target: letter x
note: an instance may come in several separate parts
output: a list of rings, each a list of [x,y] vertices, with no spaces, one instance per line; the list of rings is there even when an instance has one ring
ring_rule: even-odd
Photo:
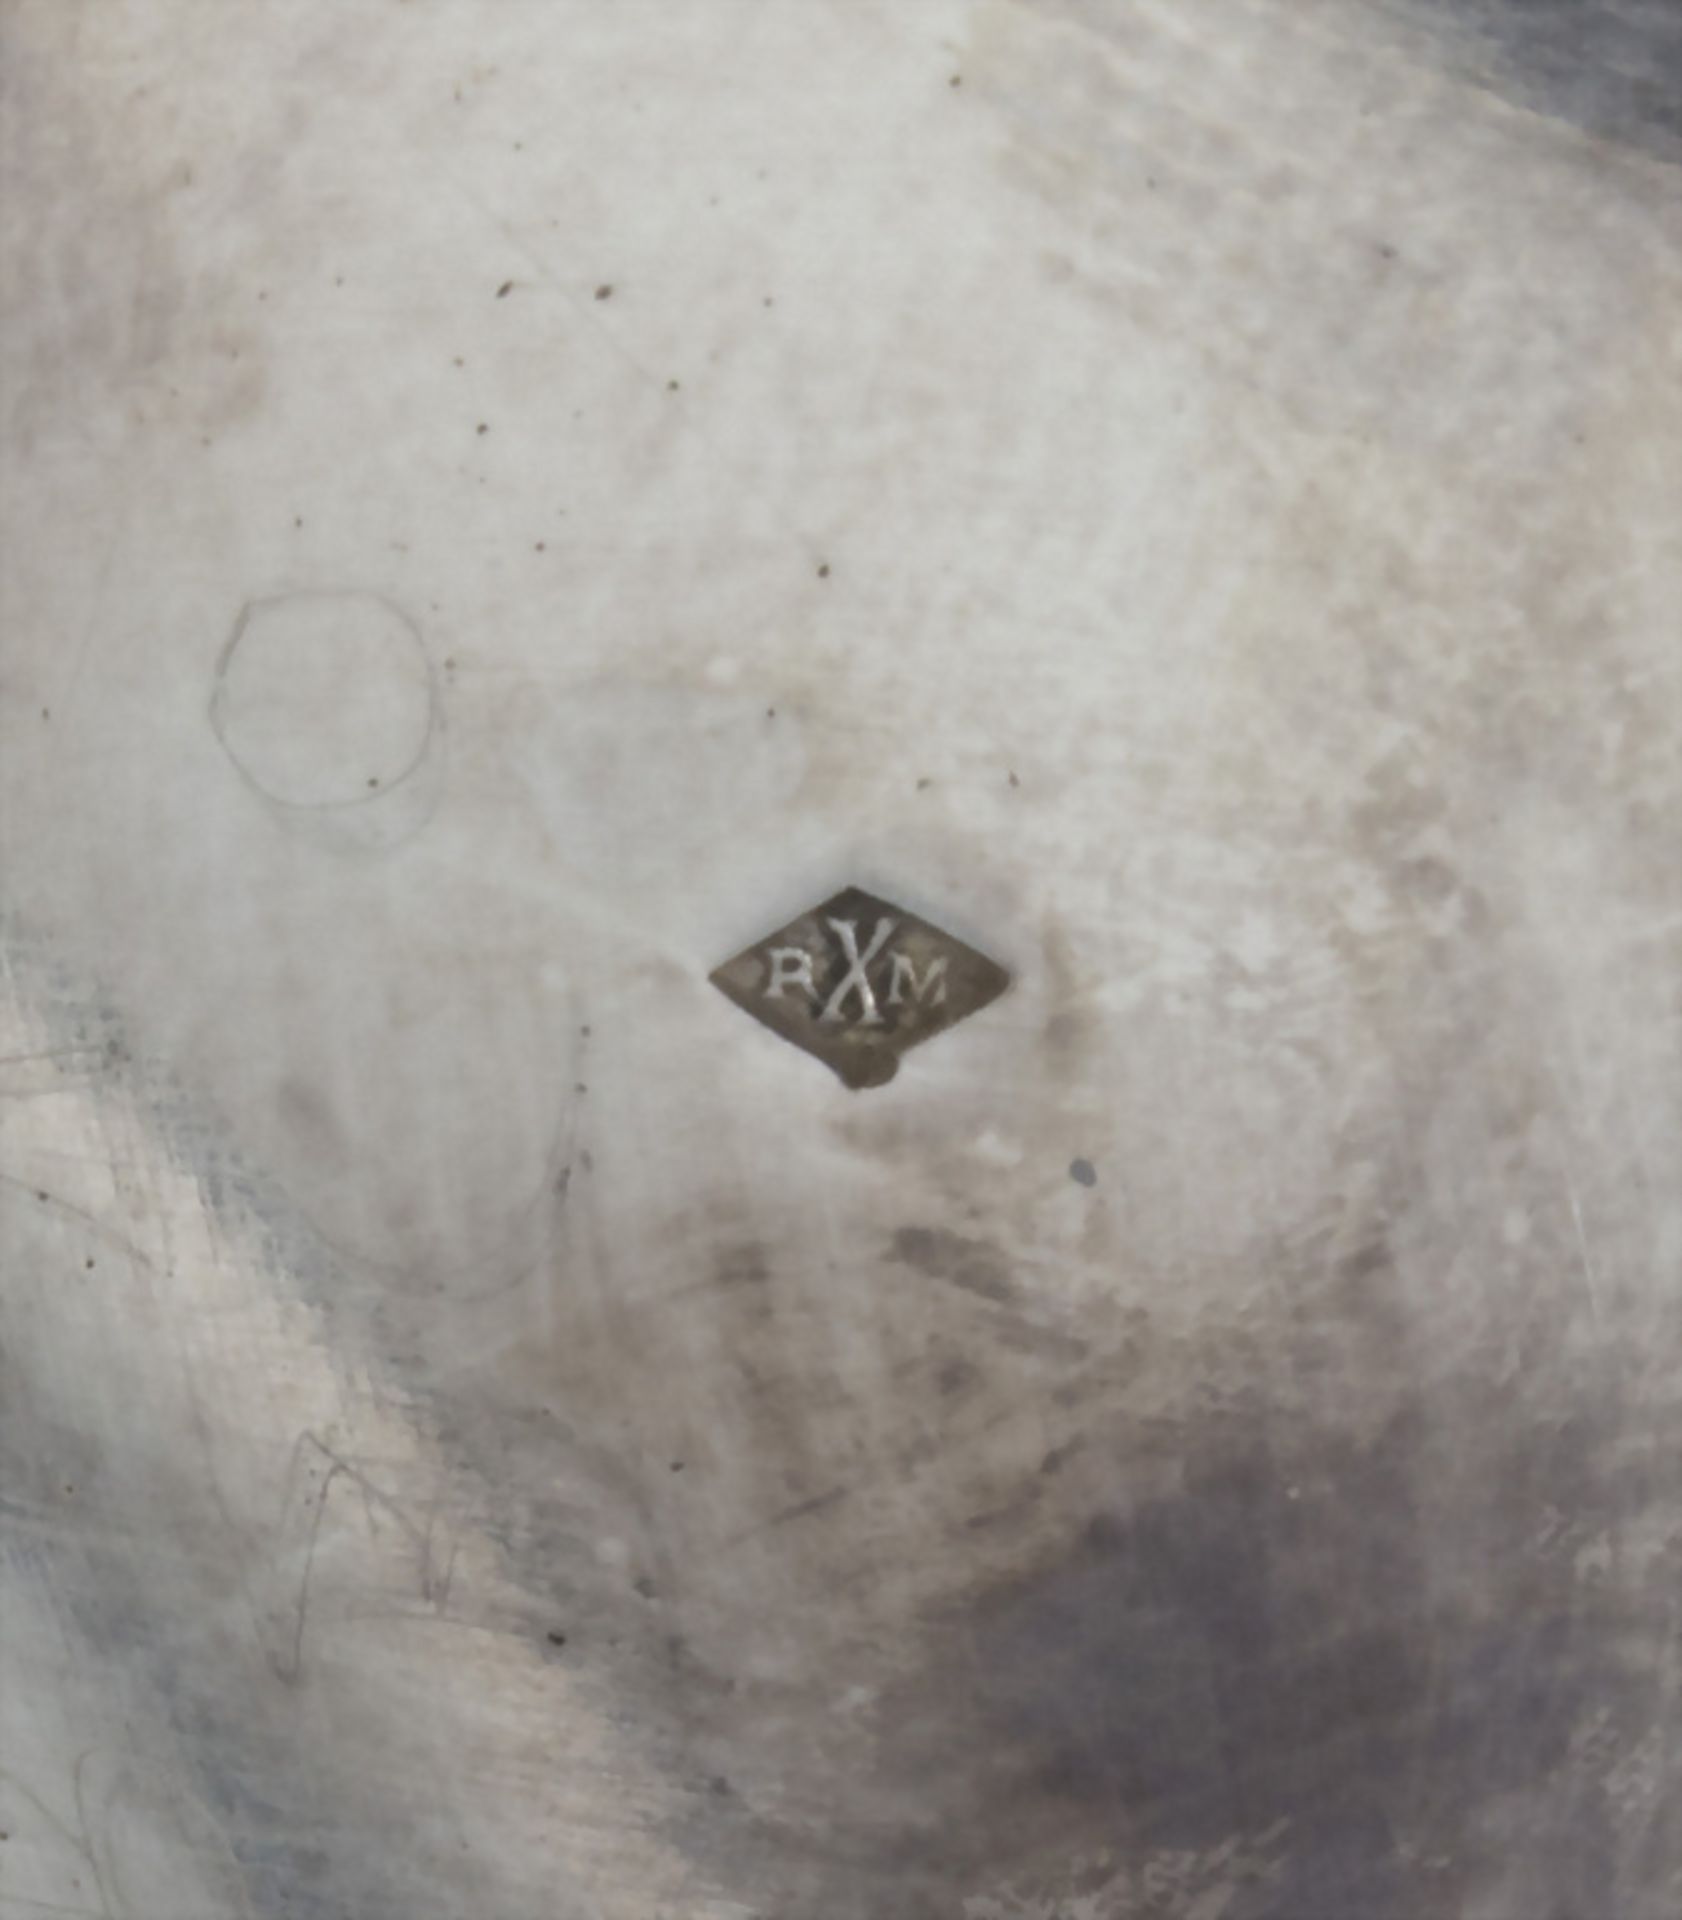
[[[857,921],[831,919],[826,922],[839,939],[849,970],[823,1008],[820,1018],[828,1023],[842,1019],[841,1009],[848,995],[856,990],[861,1003],[863,1024],[881,1024],[882,1020],[866,970],[890,936],[897,923],[884,917],[878,921],[866,950],[861,955],[857,946]]]

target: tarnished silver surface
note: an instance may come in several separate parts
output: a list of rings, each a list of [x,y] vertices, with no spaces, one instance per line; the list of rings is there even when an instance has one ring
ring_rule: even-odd
[[[0,1920],[1675,1920],[1682,1904],[1682,224],[1673,7],[1445,0],[685,0],[292,0],[5,4],[1,844],[7,897],[0,1083]],[[1011,989],[861,1096],[726,1005],[707,971],[848,883],[997,962]]]

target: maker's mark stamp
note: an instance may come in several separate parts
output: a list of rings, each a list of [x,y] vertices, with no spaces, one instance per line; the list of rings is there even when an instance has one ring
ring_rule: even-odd
[[[1007,971],[972,947],[916,916],[857,888],[848,888],[737,955],[712,973],[712,982],[748,1013],[831,1067],[852,1089],[883,1085],[895,1075],[901,1053],[985,1007],[1010,984]]]

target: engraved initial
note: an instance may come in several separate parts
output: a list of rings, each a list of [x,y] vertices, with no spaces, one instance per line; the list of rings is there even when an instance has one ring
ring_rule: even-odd
[[[810,954],[798,947],[779,947],[771,949],[768,956],[770,971],[765,991],[765,998],[780,999],[784,985],[796,985],[802,987],[814,999],[817,995]]]
[[[857,941],[857,921],[829,919],[826,924],[834,931],[841,944],[848,971],[823,1008],[820,1018],[826,1022],[840,1021],[841,1010],[848,996],[856,991],[861,1005],[861,1025],[878,1025],[883,1022],[866,970],[891,935],[897,923],[890,919],[878,919],[867,949],[861,955]]]
[[[907,955],[896,952],[892,957],[892,970],[887,1002],[892,1007],[902,1004],[904,997],[903,989],[909,987],[912,1000],[919,1006],[944,1004],[947,996],[947,960],[945,956],[938,956],[930,960],[920,981],[913,963]]]

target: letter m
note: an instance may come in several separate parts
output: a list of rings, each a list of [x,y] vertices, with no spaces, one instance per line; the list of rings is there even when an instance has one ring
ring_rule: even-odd
[[[901,951],[892,955],[892,970],[888,1001],[891,1006],[903,1004],[907,987],[913,1002],[919,1006],[944,1004],[947,994],[947,957],[939,956],[929,961],[920,979],[912,960]]]

